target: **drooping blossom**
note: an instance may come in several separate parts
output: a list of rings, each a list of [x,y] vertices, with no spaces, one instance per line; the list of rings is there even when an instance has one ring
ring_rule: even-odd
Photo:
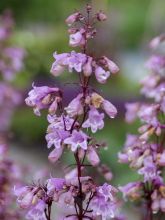
[[[29,97],[25,99],[26,104],[29,106],[33,107],[34,113],[38,116],[42,115],[40,113],[41,108],[42,109],[47,108],[51,109],[51,106],[55,103],[57,102],[58,104],[58,98],[56,98],[56,94],[60,91],[59,90],[58,88],[53,88],[45,86],[39,87],[33,86],[33,89],[28,93]],[[57,106],[55,106],[53,112],[56,112]],[[52,110],[51,111],[52,113]]]

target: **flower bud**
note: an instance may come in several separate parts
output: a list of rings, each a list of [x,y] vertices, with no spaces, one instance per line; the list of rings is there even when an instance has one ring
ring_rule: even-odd
[[[87,156],[88,160],[91,164],[92,166],[96,166],[100,163],[100,159],[99,159],[98,155],[93,147],[91,147],[87,152]]]
[[[96,16],[99,22],[100,21],[105,21],[107,18],[107,16],[101,11],[97,13]]]
[[[110,118],[115,118],[116,114],[117,114],[117,110],[115,106],[110,102],[106,100],[104,100],[103,103],[102,107],[106,113]]]
[[[70,26],[76,21],[77,21],[78,18],[80,14],[81,13],[77,12],[71,15],[66,19],[66,24],[67,22],[68,26]]]
[[[54,163],[58,160],[60,160],[58,159],[62,156],[63,150],[62,146],[61,148],[57,148],[59,149],[55,148],[49,155],[48,158],[50,162]]]
[[[84,75],[88,77],[89,76],[92,74],[92,59],[93,61],[92,57],[88,57],[88,59],[86,63],[84,64],[83,69]]]
[[[110,72],[109,71],[105,71],[102,67],[98,66],[96,66],[95,71],[95,75],[98,82],[102,84],[106,83],[106,81],[110,75]]]

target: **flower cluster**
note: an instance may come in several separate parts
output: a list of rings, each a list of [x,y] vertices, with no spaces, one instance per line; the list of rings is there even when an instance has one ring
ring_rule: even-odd
[[[10,44],[10,39],[12,36],[12,32],[14,24],[12,16],[10,11],[5,11],[3,15],[0,18],[0,69],[1,79],[0,88],[1,92],[0,99],[0,117],[2,125],[0,129],[2,131],[7,131],[9,127],[12,114],[13,111],[16,106],[20,103],[21,99],[20,93],[16,90],[17,89],[12,87],[11,82],[15,80],[16,74],[20,72],[22,70],[23,66],[23,60],[25,56],[25,51],[21,48],[12,47]]]
[[[134,200],[141,199],[146,201],[147,205],[147,212],[146,216],[152,216],[152,213],[157,213],[160,211],[165,212],[165,196],[164,192],[165,186],[163,178],[163,169],[165,165],[165,150],[164,146],[165,142],[165,95],[165,50],[163,50],[163,46],[165,42],[165,36],[163,35],[156,38],[151,42],[151,47],[154,51],[155,55],[151,57],[147,63],[147,67],[151,72],[151,74],[147,76],[141,81],[142,87],[141,92],[148,98],[152,98],[153,102],[141,103],[130,103],[126,104],[126,121],[130,123],[134,121],[137,118],[139,118],[142,124],[138,130],[140,135],[136,135],[128,134],[127,137],[123,152],[119,152],[119,162],[124,163],[129,163],[131,168],[137,169],[138,174],[142,176],[142,180],[137,182],[127,184],[127,185],[119,188],[123,192],[124,196]],[[152,218],[146,217],[147,220]]]
[[[44,185],[27,186],[15,188],[15,193],[18,198],[18,202],[21,208],[29,210],[26,216],[28,220],[29,219],[40,219],[45,220],[50,216],[51,212],[50,208],[53,202],[58,204],[58,206],[65,206],[70,208],[71,212],[76,203],[76,208],[78,211],[78,204],[80,205],[79,185],[79,181],[76,176],[70,179],[54,178],[48,179]],[[83,203],[84,207],[83,208],[83,219],[92,219],[102,215],[102,219],[106,219],[108,217],[114,217],[114,213],[116,212],[117,201],[115,197],[116,189],[110,185],[106,183],[102,186],[96,187],[91,177],[86,176],[80,178],[80,182],[82,187]],[[65,219],[78,219],[76,214],[68,214]]]
[[[14,192],[13,194],[13,189],[14,185],[18,185],[20,184],[20,180],[22,177],[22,169],[13,161],[8,157],[7,152],[8,151],[7,146],[2,137],[1,136],[0,143],[0,219],[9,220],[16,220],[21,219],[21,214],[17,208],[13,206],[15,199]]]
[[[92,177],[84,175],[85,168],[88,166],[98,166],[100,162],[99,154],[98,153],[99,149],[105,146],[96,142],[92,134],[104,128],[104,123],[105,113],[111,118],[115,117],[117,113],[116,107],[109,101],[104,98],[90,86],[90,80],[94,75],[99,83],[105,83],[109,77],[111,73],[116,73],[119,69],[115,63],[106,57],[97,58],[89,55],[87,44],[89,39],[93,38],[97,34],[94,25],[96,21],[105,21],[106,15],[101,11],[92,16],[92,7],[87,4],[85,17],[81,12],[76,12],[67,18],[66,22],[69,26],[69,33],[70,37],[69,44],[73,47],[80,47],[82,52],[73,52],[58,54],[54,53],[55,62],[52,65],[51,72],[54,76],[58,76],[66,69],[70,72],[75,71],[79,78],[79,83],[80,91],[72,101],[66,106],[64,106],[63,93],[60,88],[43,86],[39,87],[33,85],[33,89],[29,93],[25,101],[27,105],[33,108],[34,112],[37,116],[41,115],[40,110],[45,109],[49,110],[47,118],[49,123],[46,136],[47,143],[49,148],[53,147],[53,151],[49,154],[49,160],[54,163],[60,158],[65,150],[69,149],[74,156],[76,168],[66,175],[65,179],[51,178],[43,186],[39,185],[25,187],[16,189],[15,192],[18,197],[18,202],[21,208],[28,210],[27,219],[43,219],[51,220],[51,207],[54,202],[65,205],[66,209],[69,205],[68,214],[64,219],[80,220],[85,219],[96,219],[98,215],[103,220],[115,217],[117,212],[118,204],[116,197],[117,190],[109,184],[105,184],[101,186],[97,186]],[[112,175],[106,167],[102,165],[100,168],[100,172],[104,171],[103,175],[107,178],[111,179]],[[91,165],[87,164],[88,160]]]
[[[83,53],[78,53],[74,51],[73,51],[69,53],[67,53],[57,54],[55,51],[54,55],[55,61],[52,66],[51,71],[51,73],[55,76],[59,76],[63,71],[66,67],[71,73],[74,69],[77,73],[83,72],[84,76],[88,77],[92,75],[93,72],[98,82],[103,84],[106,83],[106,82],[112,72],[112,74],[118,73],[119,69],[116,64],[105,56],[103,56],[100,58],[95,58]]]
[[[23,49],[19,48],[11,47],[10,43],[10,39],[12,36],[12,31],[14,23],[11,15],[10,11],[6,11],[0,18],[0,72],[1,76],[0,87],[0,120],[1,124],[0,129],[0,219],[7,220],[18,220],[22,218],[21,213],[16,209],[15,204],[15,197],[13,191],[14,185],[19,185],[22,181],[22,169],[14,161],[10,159],[7,153],[8,151],[8,133],[13,113],[16,107],[20,104],[21,100],[21,95],[12,84],[15,78],[16,74],[22,70],[23,64],[23,60],[25,53]]]

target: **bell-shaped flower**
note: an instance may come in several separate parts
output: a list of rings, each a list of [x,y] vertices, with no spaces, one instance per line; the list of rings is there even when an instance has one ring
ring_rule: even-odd
[[[70,35],[69,44],[70,46],[74,47],[81,46],[85,44],[85,40],[83,35],[84,34],[80,32],[82,31],[78,31],[75,33]]]
[[[99,128],[99,130],[103,129],[104,125],[104,120],[103,122],[104,116],[104,114],[103,113],[99,113],[97,109],[93,107],[91,107],[89,112],[88,115],[88,119],[84,122],[82,126],[83,128],[87,128],[91,127],[92,132],[95,133]]]
[[[59,160],[62,155],[63,151],[63,147],[59,148],[55,148],[49,155],[48,158],[50,162],[54,163]]]
[[[85,150],[87,150],[87,145],[88,147],[87,140],[88,136],[83,132],[81,131],[73,130],[73,131],[70,137],[66,138],[64,141],[64,143],[71,146],[71,150],[74,152],[79,148],[81,148]]]
[[[80,15],[80,13],[78,12],[76,12],[67,17],[68,18],[64,21],[69,25],[67,26],[71,26],[74,22],[76,22]]]
[[[87,61],[83,66],[83,72],[86,77],[89,77],[92,73],[92,68],[93,70],[92,64],[93,58],[92,57],[88,57],[87,60]]]
[[[78,94],[78,96],[72,100],[69,104],[65,109],[67,113],[70,117],[73,117],[77,115],[81,115],[83,112],[83,107],[81,99],[82,99],[83,95],[84,94]]]
[[[38,87],[34,86],[33,85],[33,89],[28,93],[28,97],[25,100],[26,104],[34,109],[34,113],[38,116],[42,115],[40,114],[40,110],[42,109],[49,108],[54,100],[54,97],[57,92],[59,92],[59,89],[57,88],[53,88],[45,86]]]
[[[96,151],[93,147],[90,147],[87,152],[87,158],[89,162],[90,162],[92,166],[96,166],[100,163],[100,159]]]
[[[106,83],[106,82],[110,75],[110,72],[109,71],[105,71],[101,66],[96,66],[95,69],[95,75],[98,82],[102,84]]]
[[[110,118],[115,118],[116,114],[117,114],[117,110],[115,106],[110,102],[108,100],[104,100],[102,104],[102,107],[106,113]]]

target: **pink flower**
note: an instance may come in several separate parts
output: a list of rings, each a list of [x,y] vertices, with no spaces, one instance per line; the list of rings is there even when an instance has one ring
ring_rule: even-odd
[[[103,61],[103,62],[110,72],[111,73],[115,74],[116,73],[119,71],[119,67],[111,60],[109,59],[105,56],[102,57]]]
[[[107,18],[107,16],[101,11],[97,13],[96,16],[99,21],[105,21]]]
[[[67,17],[69,18],[66,19],[66,23],[70,26],[76,21],[77,21],[78,17],[79,19],[80,13],[78,12],[75,13]]]
[[[110,72],[109,71],[105,71],[102,67],[98,66],[96,66],[95,71],[95,75],[98,82],[103,84],[106,83],[106,82],[110,75]]]
[[[64,143],[70,145],[71,147],[71,149],[74,153],[79,147],[85,150],[87,150],[87,135],[81,131],[77,131],[75,129],[70,137],[65,139],[64,142]]]
[[[100,114],[96,108],[92,107],[91,107],[88,115],[88,119],[84,122],[82,126],[83,128],[87,128],[91,127],[92,132],[95,133],[98,129],[100,130],[104,127],[104,123],[103,118],[104,120],[104,114],[102,113]]]

